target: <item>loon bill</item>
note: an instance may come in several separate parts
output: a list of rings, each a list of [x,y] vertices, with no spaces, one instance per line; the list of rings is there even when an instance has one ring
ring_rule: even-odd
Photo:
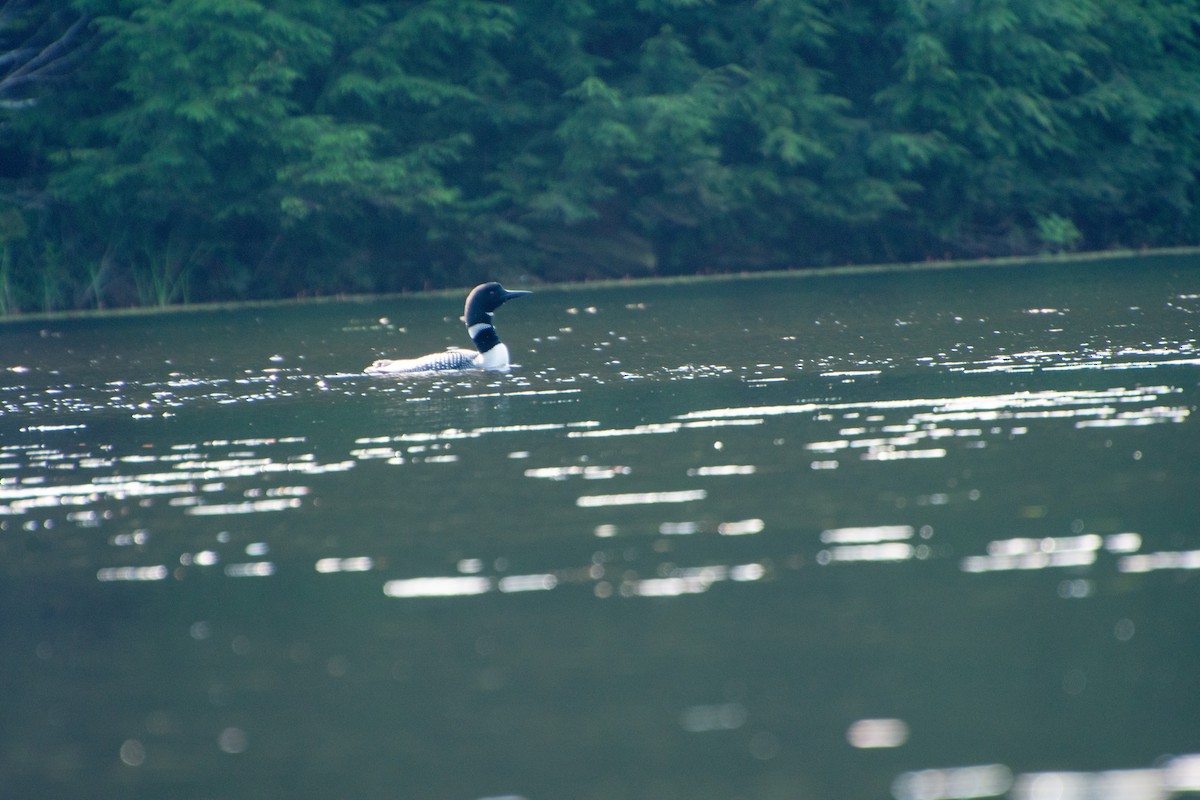
[[[500,341],[493,323],[493,312],[508,300],[533,294],[529,291],[508,291],[495,281],[476,286],[467,297],[463,319],[477,350],[457,348],[412,359],[379,359],[366,368],[364,373],[378,375],[403,374],[466,370],[509,371],[510,363],[508,348]]]

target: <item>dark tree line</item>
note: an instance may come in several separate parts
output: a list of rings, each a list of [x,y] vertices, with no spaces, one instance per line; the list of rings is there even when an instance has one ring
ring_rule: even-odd
[[[0,6],[0,311],[400,290],[468,283],[484,276],[554,280],[1196,243],[1200,232],[1200,5],[1174,0],[564,0],[377,2],[346,0],[5,0]]]

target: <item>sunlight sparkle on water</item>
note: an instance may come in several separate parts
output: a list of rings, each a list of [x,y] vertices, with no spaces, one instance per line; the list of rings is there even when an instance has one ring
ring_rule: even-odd
[[[970,800],[1003,795],[1013,784],[1012,772],[1005,766],[998,764],[983,765],[923,770],[901,774],[893,783],[892,792],[896,800]]]
[[[576,505],[582,508],[635,505],[681,503],[704,500],[708,494],[706,490],[687,490],[652,492],[643,492],[616,494],[581,496],[577,498]]]
[[[623,585],[622,594],[629,596],[656,597],[672,597],[706,592],[716,583],[724,581],[747,582],[760,580],[766,574],[762,564],[753,563],[731,566],[719,565],[691,568],[675,568],[667,577],[637,580]]]
[[[686,474],[691,477],[705,477],[739,475],[752,475],[757,471],[757,467],[753,465],[718,465],[714,466],[709,466],[693,468],[689,469]]]
[[[527,477],[561,481],[574,476],[579,476],[586,480],[610,479],[617,476],[630,474],[632,468],[625,466],[607,466],[589,465],[587,466],[552,467],[526,469],[523,474]]]
[[[368,556],[339,558],[332,557],[319,559],[315,565],[315,571],[325,574],[343,572],[363,572],[370,571],[374,566],[374,560]]]
[[[857,527],[830,529],[822,531],[820,538],[823,543],[832,544],[855,544],[906,540],[912,538],[914,531],[913,526],[903,525],[885,525],[870,527]]]
[[[879,718],[877,719],[862,719],[855,722],[847,729],[846,738],[851,745],[860,749],[880,749],[900,747],[909,739],[909,726],[903,720],[891,718]]]
[[[166,579],[170,573],[165,565],[155,565],[153,566],[132,566],[103,568],[97,571],[97,580],[102,582],[121,581],[160,581]]]
[[[1188,754],[1168,758],[1157,768],[1107,770],[1094,772],[1072,771],[1025,772],[1014,777],[1008,768],[1000,764],[923,770],[903,773],[893,781],[892,792],[896,800],[969,800],[1006,794],[1013,800],[1165,800],[1200,791],[1200,755]]]
[[[198,505],[187,509],[185,513],[192,515],[203,515],[207,516],[249,514],[280,511],[298,508],[302,505],[302,501],[294,498],[286,499],[271,499],[248,501],[236,503],[205,505]]]
[[[551,574],[531,574],[529,575],[521,575],[507,576],[499,580],[498,585],[499,590],[506,593],[536,591],[547,591],[555,588],[558,584],[558,578]]]
[[[1200,549],[1190,551],[1168,551],[1124,556],[1119,563],[1120,571],[1130,573],[1141,573],[1159,570],[1177,569],[1190,570],[1200,569]]]
[[[229,577],[268,577],[274,575],[276,570],[274,563],[267,561],[262,562],[237,563],[225,565],[224,574]]]
[[[999,571],[1089,566],[1094,563],[1102,547],[1112,553],[1131,553],[1141,546],[1141,537],[1135,533],[1124,533],[1104,537],[1094,534],[1066,537],[1050,537],[1036,538],[1022,537],[992,541],[987,548],[987,555],[969,556],[961,560],[962,571],[975,573]],[[1122,571],[1139,571],[1128,568],[1128,558],[1148,558],[1144,556],[1128,556],[1120,562]]]
[[[916,551],[912,545],[901,543],[880,543],[878,544],[844,545],[821,551],[817,556],[818,563],[825,564],[836,562],[871,562],[904,561],[912,558]]]
[[[1081,772],[1048,772],[1019,775],[1012,788],[1011,796],[1013,800],[1165,800],[1169,793],[1163,783],[1161,770],[1153,769],[1136,770],[1115,770],[1091,773]]]
[[[493,582],[490,578],[471,576],[449,576],[391,580],[384,584],[383,591],[385,595],[395,598],[446,597],[476,595],[488,592],[492,589]]]
[[[760,533],[765,529],[765,525],[762,519],[756,518],[746,520],[725,522],[720,523],[717,528],[718,533],[723,536],[736,536],[751,535]]]

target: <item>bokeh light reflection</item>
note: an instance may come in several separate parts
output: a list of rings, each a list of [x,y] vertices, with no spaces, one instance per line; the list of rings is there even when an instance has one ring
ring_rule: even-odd
[[[968,800],[1004,795],[1013,784],[1012,772],[1005,766],[998,763],[981,765],[949,768],[929,769],[904,773],[896,778],[892,786],[892,792],[896,800]]]
[[[853,747],[861,749],[882,749],[899,747],[907,742],[909,735],[909,726],[903,720],[891,718],[868,719],[857,720],[848,729],[846,733],[847,740]]]

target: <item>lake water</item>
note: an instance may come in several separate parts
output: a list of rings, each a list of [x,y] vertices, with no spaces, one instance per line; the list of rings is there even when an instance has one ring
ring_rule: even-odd
[[[375,357],[407,357],[466,343],[458,296],[0,325],[0,796],[15,798],[333,798],[724,799],[1009,797],[1015,800],[1156,800],[1200,791],[1200,258],[1183,256],[1080,264],[724,280],[677,285],[544,289],[500,309],[496,322],[518,365],[511,374],[389,379],[359,374]]]

